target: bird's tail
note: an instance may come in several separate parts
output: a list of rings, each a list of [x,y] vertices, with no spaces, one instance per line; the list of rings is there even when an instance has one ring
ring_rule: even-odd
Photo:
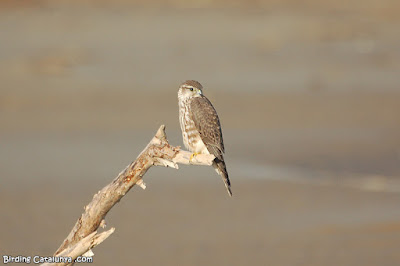
[[[221,176],[223,180],[229,196],[232,196],[231,186],[227,171],[225,162],[217,159],[215,159],[214,163],[213,161],[213,166],[217,173]]]

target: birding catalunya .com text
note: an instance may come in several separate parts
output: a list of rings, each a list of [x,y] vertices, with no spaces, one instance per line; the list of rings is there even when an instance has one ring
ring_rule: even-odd
[[[18,264],[23,263],[28,264],[35,263],[33,264],[50,263],[92,263],[93,261],[93,257],[78,256],[74,261],[71,257],[66,257],[44,256],[38,256],[40,255],[32,256],[25,256],[19,255],[17,256],[3,255],[3,263],[5,264],[18,263]]]

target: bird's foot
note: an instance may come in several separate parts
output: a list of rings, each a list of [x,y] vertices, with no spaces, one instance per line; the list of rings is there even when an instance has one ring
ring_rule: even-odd
[[[195,153],[197,152],[193,153],[192,153],[189,159],[189,163],[192,163],[193,159],[200,153]]]

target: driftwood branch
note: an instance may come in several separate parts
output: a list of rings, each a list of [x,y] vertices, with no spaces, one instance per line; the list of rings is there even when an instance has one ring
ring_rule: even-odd
[[[199,154],[190,161],[191,152],[180,150],[180,148],[171,146],[168,142],[165,132],[165,126],[161,125],[156,134],[146,147],[135,160],[129,165],[109,184],[95,194],[92,201],[84,208],[85,210],[67,237],[55,253],[54,256],[79,256],[89,251],[94,246],[83,243],[93,243],[90,237],[94,237],[101,238],[95,232],[99,226],[104,225],[105,217],[112,207],[121,200],[122,197],[136,184],[145,189],[145,185],[142,179],[149,168],[154,165],[159,165],[178,169],[178,164],[207,165],[212,165],[215,157],[212,155]],[[96,245],[100,243],[111,234],[113,233],[114,229],[108,231]]]
[[[89,253],[91,254],[87,256],[91,256],[95,255],[90,250],[101,243],[111,235],[115,230],[115,228],[112,228],[107,231],[100,233],[94,232],[83,238],[78,242],[74,245],[70,246],[62,251],[56,256],[59,257],[70,258],[73,265],[73,263],[77,257],[83,255],[84,256]],[[40,264],[43,266],[50,266],[65,265],[69,262],[61,263],[46,263]]]

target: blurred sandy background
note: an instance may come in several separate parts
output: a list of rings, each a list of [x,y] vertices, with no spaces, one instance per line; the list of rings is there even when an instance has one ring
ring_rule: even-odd
[[[166,124],[170,143],[182,146],[178,119],[176,88],[186,79],[198,79],[219,113],[223,128],[228,169],[232,180],[234,197],[229,199],[222,182],[212,169],[205,167],[182,167],[179,171],[163,168],[152,168],[145,177],[148,188],[144,191],[135,187],[107,216],[108,227],[116,227],[116,233],[94,250],[96,265],[400,265],[400,93],[400,3],[396,1],[315,1],[151,1],[9,1],[0,1],[0,255],[50,255],[58,248],[93,195],[111,180],[140,153],[161,124]]]

